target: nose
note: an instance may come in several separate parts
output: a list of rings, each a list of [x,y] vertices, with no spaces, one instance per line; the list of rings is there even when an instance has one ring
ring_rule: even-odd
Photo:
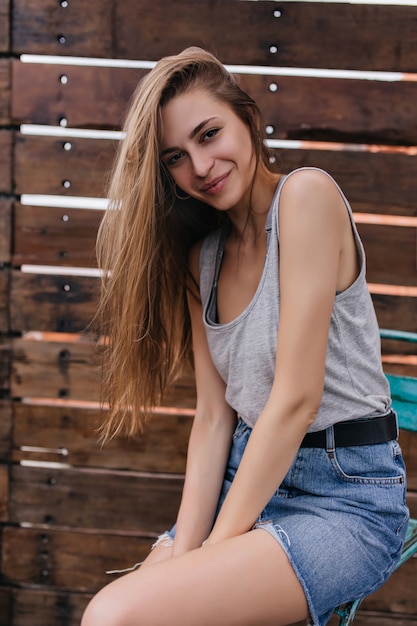
[[[214,160],[206,151],[197,150],[190,155],[194,175],[200,178],[205,178],[209,173],[214,164]]]

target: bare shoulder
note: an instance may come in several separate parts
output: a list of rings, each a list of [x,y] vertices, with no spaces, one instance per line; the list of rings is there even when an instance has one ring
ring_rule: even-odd
[[[294,171],[288,175],[283,185],[282,191],[282,195],[287,200],[295,199],[296,200],[308,200],[315,196],[325,201],[328,197],[331,201],[337,199],[343,201],[341,194],[333,178],[323,170],[316,168],[302,168]]]
[[[290,216],[292,220],[311,216],[312,212],[316,219],[326,219],[330,218],[346,220],[347,214],[345,202],[338,187],[332,177],[324,171],[316,168],[307,168],[294,171],[288,176],[283,185],[281,194],[280,211],[280,216]]]

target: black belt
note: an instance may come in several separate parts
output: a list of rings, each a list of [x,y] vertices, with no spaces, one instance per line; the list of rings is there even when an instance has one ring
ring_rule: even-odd
[[[334,433],[334,443],[335,447],[345,447],[363,445],[369,445],[383,443],[397,438],[398,434],[397,420],[394,411],[385,416],[366,419],[353,420],[337,423],[333,425]],[[305,448],[326,448],[326,430],[319,431],[306,434],[302,442],[300,447]]]

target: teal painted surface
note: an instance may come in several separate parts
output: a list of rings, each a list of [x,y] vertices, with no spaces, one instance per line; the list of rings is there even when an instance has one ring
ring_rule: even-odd
[[[417,343],[417,333],[410,332],[404,331],[399,331],[387,329],[380,329],[380,335],[382,339],[387,339],[400,340]]]
[[[387,374],[387,378],[390,384],[391,392],[393,403],[393,407],[398,416],[399,423],[399,427],[417,432],[417,380],[416,378]]]

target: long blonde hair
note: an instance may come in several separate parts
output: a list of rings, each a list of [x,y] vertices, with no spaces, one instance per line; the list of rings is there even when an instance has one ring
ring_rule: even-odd
[[[160,403],[165,389],[181,372],[191,353],[190,325],[186,297],[188,283],[187,258],[191,245],[219,226],[219,214],[209,206],[192,199],[181,201],[176,197],[174,184],[159,156],[161,110],[172,98],[192,88],[201,87],[219,99],[225,101],[249,127],[256,159],[269,167],[269,155],[260,132],[260,115],[257,105],[238,85],[233,77],[213,55],[199,48],[191,47],[178,55],[162,58],[137,86],[124,126],[125,136],[120,145],[113,171],[108,195],[110,204],[100,227],[97,240],[97,257],[103,275],[99,308],[100,330],[106,338],[103,363],[103,400],[110,404],[101,430],[104,441],[120,433],[131,435],[142,429],[154,406]]]

